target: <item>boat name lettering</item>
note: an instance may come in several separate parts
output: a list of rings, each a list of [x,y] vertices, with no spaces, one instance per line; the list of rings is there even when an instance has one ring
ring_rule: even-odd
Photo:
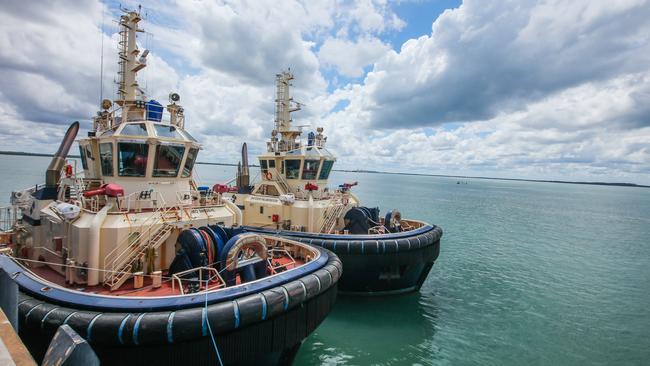
[[[252,202],[267,202],[276,203],[280,203],[279,199],[272,198],[258,197],[251,197],[250,200]]]

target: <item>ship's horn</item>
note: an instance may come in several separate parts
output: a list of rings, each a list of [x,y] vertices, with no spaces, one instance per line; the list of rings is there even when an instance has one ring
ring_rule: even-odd
[[[49,166],[46,171],[46,187],[56,187],[60,177],[61,170],[65,164],[65,160],[72,145],[77,135],[80,126],[78,121],[71,124],[64,136],[59,148],[53,157]]]

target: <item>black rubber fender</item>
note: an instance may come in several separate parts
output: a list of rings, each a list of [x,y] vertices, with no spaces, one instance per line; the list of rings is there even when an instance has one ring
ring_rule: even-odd
[[[131,318],[133,318],[133,314],[117,313],[101,313],[98,317],[94,318],[87,326],[88,338],[86,339],[90,342],[113,345],[131,343],[125,336],[125,328]]]
[[[288,309],[302,302],[306,299],[306,289],[304,283],[298,281],[294,281],[289,283],[282,286],[288,293],[289,298]]]
[[[71,314],[67,319],[66,324],[72,328],[83,338],[88,339],[88,335],[87,333],[90,322],[102,313],[87,311],[76,311]]]
[[[98,312],[90,310],[79,310],[48,303],[22,293],[18,307],[21,332],[52,336],[60,324],[67,324],[91,344],[135,346],[190,341],[208,335],[208,323],[214,334],[223,334],[239,328],[275,317],[335,287],[342,273],[342,263],[335,255],[329,255],[329,260],[324,266],[291,282],[257,293],[208,305],[174,311],[156,311],[140,313],[122,312]]]
[[[68,316],[74,312],[67,308],[56,307],[58,308],[53,309],[50,313],[46,314],[45,318],[41,320],[41,330],[47,334],[55,334],[59,327],[59,326],[63,325]]]
[[[196,308],[186,309],[177,311],[172,315],[170,314],[171,319],[169,318],[165,325],[167,326],[167,330],[171,335],[172,342],[181,342],[191,340],[202,336],[202,323],[204,307],[198,307]]]
[[[386,234],[367,239],[360,240],[352,235],[340,235],[341,238],[330,238],[338,234],[323,234],[331,237],[325,238],[317,237],[319,234],[289,232],[281,231],[277,231],[272,234],[282,236],[314,246],[321,247],[342,255],[361,255],[384,254],[391,254],[420,249],[424,247],[438,244],[443,231],[437,226],[429,226],[427,231],[415,234],[412,236],[403,236],[406,232],[396,233],[396,235]],[[265,230],[261,230],[254,228],[246,228],[250,232],[265,232]]]
[[[266,299],[260,294],[249,296],[236,300],[239,313],[239,327],[247,326],[261,320],[265,320],[267,313],[267,306]]]
[[[262,292],[265,299],[267,307],[267,318],[272,318],[281,313],[285,311],[288,306],[289,301],[288,297],[288,293],[282,287],[278,287]]]
[[[144,313],[144,316],[140,320],[137,335],[133,337],[137,342],[138,345],[144,345],[155,344],[168,343],[167,331],[167,327],[162,327],[159,325],[167,322],[171,313],[168,311],[166,312],[160,312]]]

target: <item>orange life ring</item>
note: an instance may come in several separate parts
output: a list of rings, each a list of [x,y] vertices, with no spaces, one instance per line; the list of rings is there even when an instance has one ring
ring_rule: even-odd
[[[269,171],[267,171],[265,175],[267,180],[271,180],[272,178],[272,173]]]

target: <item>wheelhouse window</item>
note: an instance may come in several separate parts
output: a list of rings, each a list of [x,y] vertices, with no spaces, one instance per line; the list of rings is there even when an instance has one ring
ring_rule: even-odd
[[[121,130],[120,135],[139,136],[148,136],[148,133],[146,128],[146,124],[142,123],[130,123],[132,124],[128,124],[124,125],[123,129]]]
[[[320,160],[305,160],[303,169],[302,178],[302,179],[307,180],[311,180],[316,178],[316,174],[317,174],[320,163]]]
[[[179,139],[184,139],[183,137],[176,128],[176,127],[170,125],[166,125],[154,124],[154,128],[158,137],[168,138]]]
[[[117,127],[112,127],[111,129],[107,130],[102,133],[101,132],[101,136],[112,136],[116,131],[119,126],[115,126]]]
[[[99,146],[100,160],[101,170],[103,176],[113,176],[113,143],[101,143]]]
[[[297,159],[287,159],[289,160],[285,160],[286,176],[287,179],[299,179],[300,177],[300,170],[301,160]]]
[[[181,130],[177,130],[188,140],[191,141],[196,142],[196,140],[189,132]]]
[[[186,178],[191,176],[193,167],[198,154],[198,149],[196,148],[191,148],[189,151],[183,170],[182,177]]]
[[[155,177],[176,177],[178,173],[185,149],[185,146],[173,145],[158,145],[156,148],[156,155],[154,164],[153,175]]]
[[[90,145],[85,145],[85,148],[86,152],[85,152],[87,159],[89,159],[94,160],[94,159],[92,155],[92,150]]]
[[[261,172],[262,174],[266,174],[268,171],[268,167],[267,160],[260,160],[260,166]]]
[[[328,177],[332,169],[334,161],[332,160],[325,160],[323,163],[320,174],[319,175],[319,180],[324,180],[328,179]]]
[[[81,146],[80,144],[79,148],[80,152],[80,156],[83,169],[86,170],[88,169],[85,146]]]
[[[271,159],[272,160],[268,160],[268,165],[269,169],[274,168],[276,167],[275,160]]]
[[[148,158],[148,144],[142,143],[120,142],[118,145],[118,172],[119,176],[136,177],[142,177],[146,175],[146,171]]]

